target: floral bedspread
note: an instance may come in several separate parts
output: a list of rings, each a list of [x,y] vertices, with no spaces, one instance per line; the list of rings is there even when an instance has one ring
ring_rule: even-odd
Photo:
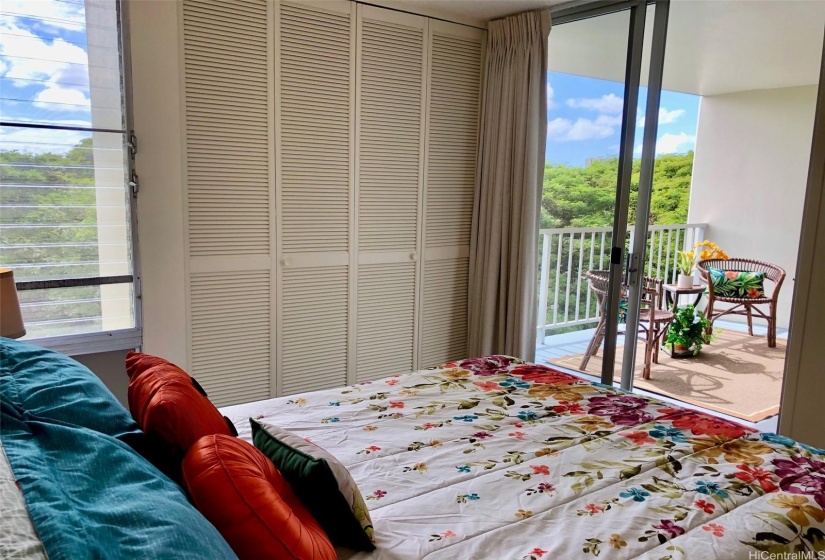
[[[366,499],[374,523],[378,549],[372,553],[357,553],[353,558],[536,560],[579,558],[720,559],[761,558],[760,552],[825,552],[825,452],[775,434],[761,433],[732,422],[589,382],[548,367],[499,356],[453,362],[440,367],[353,386],[223,408],[236,425],[242,438],[250,439],[250,415],[300,434],[334,454],[352,473]]]

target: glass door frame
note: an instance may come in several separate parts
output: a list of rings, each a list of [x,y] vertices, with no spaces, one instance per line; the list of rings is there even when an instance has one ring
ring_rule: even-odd
[[[645,257],[659,111],[670,0],[628,0],[617,2],[601,0],[552,12],[553,26],[628,10],[630,16],[621,131],[609,274],[609,290],[606,305],[606,319],[601,378],[601,384],[613,385],[619,323],[619,309],[623,284],[628,286],[628,306],[621,376],[621,389],[632,390],[640,315],[642,267]],[[630,206],[631,181],[644,42],[647,8],[649,4],[655,4],[654,24],[649,67],[639,186],[633,244],[629,251],[624,250]]]

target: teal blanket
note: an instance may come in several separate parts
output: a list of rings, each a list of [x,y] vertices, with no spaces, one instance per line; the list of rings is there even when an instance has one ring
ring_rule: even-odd
[[[41,421],[12,406],[4,397],[0,396],[0,436],[13,471],[23,493],[32,520],[51,560],[110,559],[212,559],[235,558],[234,554],[214,527],[186,501],[183,491],[125,444],[112,437],[88,429]]]
[[[117,438],[138,431],[129,414],[90,371],[67,357],[41,348],[2,339],[0,345],[0,437],[8,459],[25,499],[29,514],[51,560],[117,559],[236,559],[235,555],[216,529],[188,502],[182,490],[147,461]]]

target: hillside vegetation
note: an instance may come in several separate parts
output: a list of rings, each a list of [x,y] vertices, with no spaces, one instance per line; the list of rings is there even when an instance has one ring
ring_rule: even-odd
[[[591,161],[585,168],[546,163],[541,212],[541,228],[548,228],[612,226],[615,202],[618,162],[618,158]],[[651,224],[673,224],[686,223],[689,202],[691,177],[694,152],[683,154],[669,154],[660,156],[655,160],[650,218]],[[629,224],[635,223],[635,210],[638,192],[640,160],[635,160],[633,166]]]

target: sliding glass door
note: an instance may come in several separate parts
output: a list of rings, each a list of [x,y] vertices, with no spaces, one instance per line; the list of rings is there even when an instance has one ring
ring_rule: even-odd
[[[652,153],[647,141],[639,143],[642,159],[638,162],[637,135],[642,129],[654,139],[658,112],[657,88],[640,88],[658,61],[643,54],[652,50],[645,42],[662,38],[645,30],[654,26],[666,26],[668,1],[660,2],[656,8],[640,0],[569,14],[556,14],[549,42],[548,96],[549,102],[547,159],[542,210],[539,332],[541,341],[550,328],[557,336],[565,331],[574,346],[579,343],[584,351],[567,356],[561,365],[599,376],[603,383],[611,384],[620,376],[623,387],[631,388],[641,289],[642,240],[646,239],[647,220],[637,220],[633,227],[630,217],[648,215]],[[617,361],[617,335],[625,333],[624,360]],[[644,129],[636,126],[645,119]]]

